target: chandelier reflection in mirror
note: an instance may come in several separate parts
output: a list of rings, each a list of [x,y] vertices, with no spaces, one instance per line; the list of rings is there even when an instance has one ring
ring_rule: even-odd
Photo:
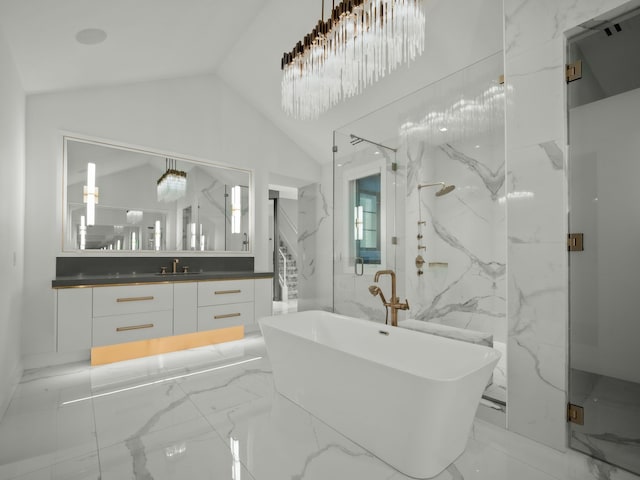
[[[322,5],[323,16],[314,29],[295,45],[292,51],[284,54],[280,64],[283,74],[281,86],[282,106],[287,114],[300,119],[313,119],[342,100],[361,93],[364,88],[380,79],[403,63],[412,61],[424,51],[425,19],[420,0],[353,0],[342,2],[336,7],[334,2],[330,18],[324,22],[324,0]]]
[[[167,202],[172,202],[182,197],[186,194],[187,182],[187,174],[183,171],[177,170],[177,161],[172,159],[166,158],[166,172],[157,180],[157,197],[158,201]]]

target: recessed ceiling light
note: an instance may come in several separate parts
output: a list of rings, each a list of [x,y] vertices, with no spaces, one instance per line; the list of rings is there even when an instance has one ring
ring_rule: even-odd
[[[379,155],[380,153],[381,152],[377,150],[375,151],[374,152],[375,155]]]
[[[85,45],[93,45],[101,43],[107,38],[107,34],[104,30],[95,28],[87,28],[89,29],[84,29],[78,32],[75,37],[78,42]]]
[[[475,148],[478,149],[480,148],[480,145],[475,145]]]
[[[447,127],[440,127],[439,130],[441,132],[446,132],[448,130]]]

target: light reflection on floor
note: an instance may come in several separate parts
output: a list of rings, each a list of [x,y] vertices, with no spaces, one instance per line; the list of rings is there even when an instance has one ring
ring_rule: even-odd
[[[275,392],[269,360],[261,336],[254,334],[241,341],[95,367],[82,363],[36,370],[26,372],[0,425],[0,480],[102,479],[140,479],[321,480],[408,480],[403,475]],[[576,452],[558,452],[480,420],[476,420],[465,453],[436,479],[441,480],[601,480],[630,480],[639,478],[615,469],[594,468],[599,464]]]

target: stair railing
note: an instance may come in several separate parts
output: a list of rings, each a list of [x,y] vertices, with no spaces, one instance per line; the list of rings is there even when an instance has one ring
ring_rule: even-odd
[[[283,253],[282,248],[279,247],[278,251],[281,258],[283,262],[283,266],[279,274],[279,282],[281,287],[282,297],[282,301],[286,303],[288,300],[287,271],[287,259],[285,254]]]

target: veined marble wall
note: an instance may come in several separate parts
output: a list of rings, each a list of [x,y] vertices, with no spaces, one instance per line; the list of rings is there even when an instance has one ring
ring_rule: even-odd
[[[507,92],[506,131],[507,190],[508,338],[508,429],[561,450],[567,446],[566,420],[568,337],[568,258],[566,246],[567,222],[567,158],[566,85],[564,81],[566,32],[593,18],[615,9],[621,9],[611,16],[639,3],[616,0],[504,0],[505,40],[505,71]],[[610,478],[615,469],[589,459],[600,478]]]
[[[332,172],[331,163],[323,167],[321,181],[307,185],[298,189],[298,242],[297,246],[298,260],[298,311],[317,309],[331,311],[333,307],[332,289],[333,285],[331,260],[333,236],[332,217],[333,206],[332,195]]]
[[[384,267],[395,269],[398,281],[398,296],[409,300],[410,310],[398,316],[491,333],[496,341],[506,342],[505,248],[506,244],[504,183],[504,89],[499,84],[503,58],[500,52],[340,129],[336,134],[336,212],[334,274],[335,312],[384,322],[385,312],[379,298],[371,297],[367,287],[373,283],[373,271],[365,271],[363,276],[354,275],[352,263],[346,262],[348,248],[342,239],[346,228],[350,228],[343,178],[364,165],[373,165],[385,157],[387,178],[386,223],[383,227],[388,252],[393,252]],[[370,132],[369,140],[399,149],[396,153],[364,142],[351,146],[349,134]],[[435,197],[438,187],[417,189],[418,183],[434,183],[440,181],[455,184],[457,189],[445,196]],[[415,261],[418,253],[424,258],[423,275],[418,275]],[[380,287],[389,299],[387,279],[383,277]],[[399,165],[395,176],[390,166],[393,161]],[[398,237],[397,246],[390,243],[392,236]],[[425,225],[418,225],[418,219],[425,220]]]
[[[504,90],[498,80],[502,70],[502,54],[498,54],[444,80],[449,86],[448,94],[436,97],[444,88],[437,85],[427,88],[422,97],[426,109],[414,111],[408,118],[405,130],[405,154],[408,160],[407,223],[407,288],[413,318],[492,334],[495,341],[506,342],[506,241],[504,182],[505,178],[504,147]],[[440,197],[434,196],[440,186],[418,189],[417,185],[441,182],[456,186],[452,192]],[[414,261],[418,253],[425,259],[420,276]],[[425,225],[418,225],[419,220],[425,221]],[[439,104],[434,107],[433,97]],[[457,92],[451,84],[459,86]]]

